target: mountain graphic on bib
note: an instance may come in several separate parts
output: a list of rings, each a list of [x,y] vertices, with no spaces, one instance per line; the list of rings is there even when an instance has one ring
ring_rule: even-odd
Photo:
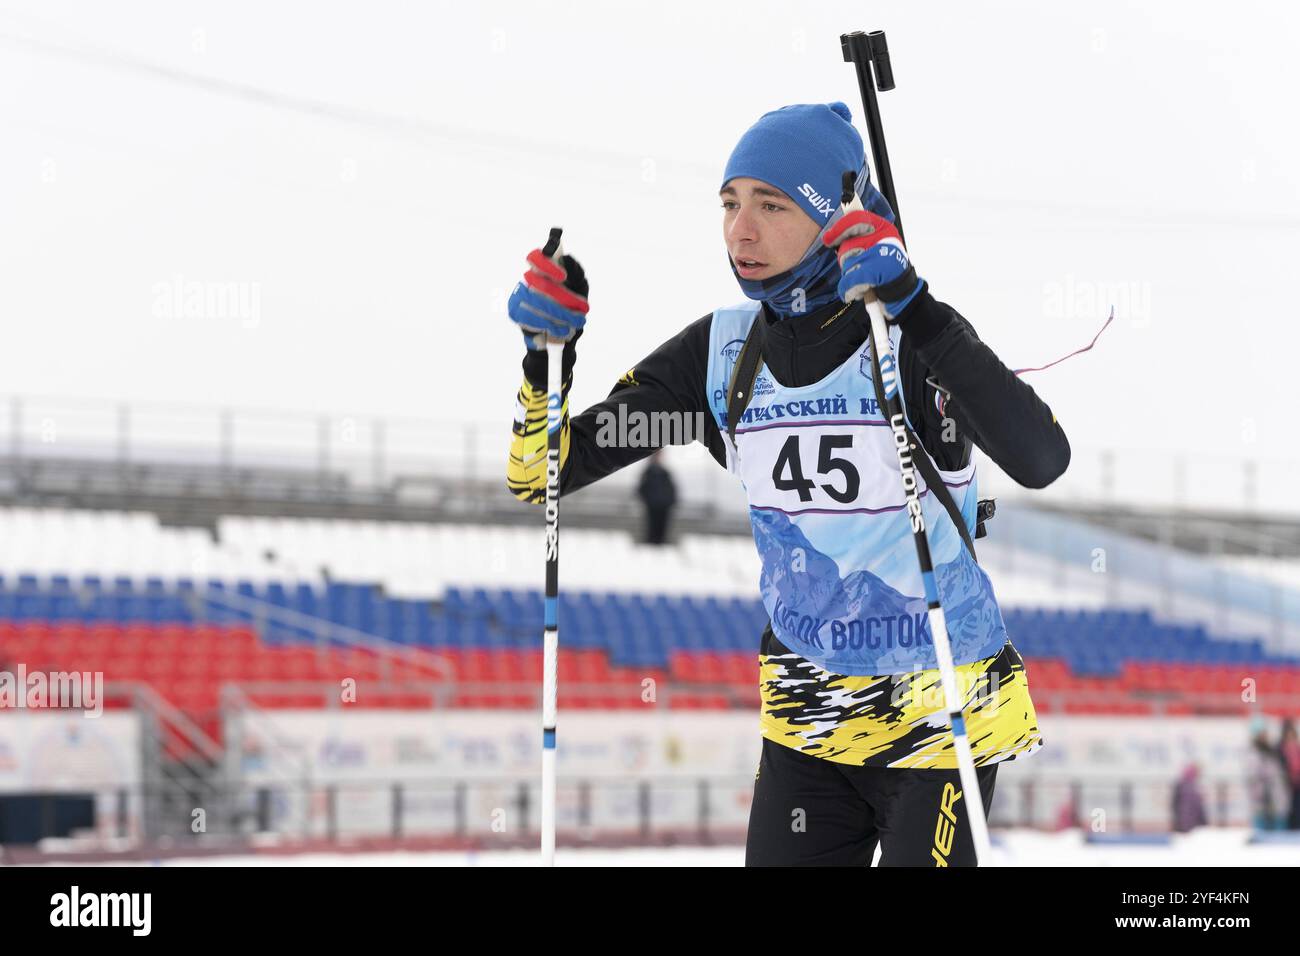
[[[760,585],[776,636],[791,649],[832,672],[843,674],[884,674],[937,667],[924,597],[906,595],[869,570],[861,569],[842,577],[837,562],[813,546],[801,529],[780,511],[752,511],[753,534],[764,568]],[[992,632],[1003,634],[995,646],[1005,639],[1005,628],[983,571],[962,552],[958,559],[936,568],[935,575],[955,660],[986,652]]]

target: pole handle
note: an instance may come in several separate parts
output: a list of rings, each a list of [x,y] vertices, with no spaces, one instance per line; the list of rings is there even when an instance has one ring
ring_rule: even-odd
[[[877,87],[879,91],[891,91],[895,86],[885,33],[881,29],[868,34],[871,61],[874,67]]]
[[[853,64],[863,104],[865,123],[872,155],[872,165],[876,185],[889,204],[894,216],[894,224],[906,246],[906,241],[877,100],[877,89],[887,91],[895,88],[893,73],[884,31],[874,31],[870,34],[856,31],[841,35],[843,61]]]
[[[542,250],[543,254],[555,261],[559,261],[562,256],[561,237],[563,231],[561,227],[552,227],[549,231],[548,239]]]
[[[563,255],[561,239],[563,231],[562,227],[551,227],[546,244],[542,248],[543,254],[557,263],[561,263]],[[547,335],[546,343],[551,363],[557,366],[555,381],[559,382],[559,372],[558,367],[564,340]]]

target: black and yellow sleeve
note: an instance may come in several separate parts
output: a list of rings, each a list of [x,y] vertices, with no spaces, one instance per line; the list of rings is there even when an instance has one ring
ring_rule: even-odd
[[[725,465],[725,444],[707,409],[705,380],[711,313],[670,338],[620,377],[605,399],[569,419],[569,396],[578,335],[565,345],[562,375],[563,387],[560,489],[565,496],[649,456],[658,444],[622,441],[612,423],[627,422],[668,412],[683,415],[698,414],[706,427],[692,431],[689,439],[703,441],[718,464]],[[524,381],[518,392],[507,471],[507,485],[513,496],[528,503],[544,503],[546,490],[547,427],[546,352],[528,352],[523,361]]]
[[[518,392],[507,471],[507,484],[511,494],[523,501],[535,504],[544,504],[546,497],[546,464],[548,448],[547,420],[548,397],[546,388],[533,386],[526,377]],[[571,380],[565,380],[562,387],[563,393],[560,450],[560,466],[562,475],[569,455],[571,433],[568,396]]]

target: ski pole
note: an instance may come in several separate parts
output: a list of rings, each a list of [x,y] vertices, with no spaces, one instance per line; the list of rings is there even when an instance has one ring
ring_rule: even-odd
[[[558,591],[559,513],[561,453],[563,339],[548,336],[546,341],[548,401],[547,424],[548,442],[547,449],[545,517],[546,535],[543,659],[541,846],[542,866],[554,867],[556,816],[556,739],[558,672]],[[553,226],[542,252],[557,263],[562,260],[561,229]]]
[[[944,614],[939,598],[918,490],[918,479],[912,463],[913,450],[904,425],[905,421],[899,396],[899,378],[882,305],[872,291],[862,296],[870,318],[870,346],[879,374],[885,400],[884,414],[891,426],[907,501],[907,510],[912,519],[913,537],[920,566],[928,617],[956,753],[959,772],[978,861],[989,861],[990,844],[981,791],[976,774],[963,714],[963,696],[959,694]],[[845,171],[842,203],[846,212],[864,209],[854,188],[855,172]],[[925,454],[924,449],[917,448],[916,454]]]
[[[943,609],[939,600],[912,454],[927,454],[923,448],[911,448],[899,393],[899,371],[890,340],[883,306],[871,290],[863,298],[870,320],[869,346],[880,377],[885,403],[882,412],[891,425],[912,526],[927,607],[927,612],[961,781],[978,864],[991,862],[991,846],[981,791],[966,730],[963,711],[964,695],[959,693]],[[868,35],[858,32],[840,36],[845,61],[855,63],[878,181],[892,208],[900,238],[903,233],[870,66],[874,63],[881,90],[893,89],[894,83],[883,30]],[[848,170],[843,174],[842,204],[846,212],[864,209],[855,189],[856,171]]]
[[[873,31],[870,35],[856,31],[840,36],[844,61],[854,64],[864,108],[864,118],[867,128],[877,186],[888,201],[894,216],[894,224],[906,249],[906,241],[896,195],[876,94],[877,80],[880,91],[893,90],[895,85],[884,31]],[[873,64],[875,69],[874,81],[871,73]]]

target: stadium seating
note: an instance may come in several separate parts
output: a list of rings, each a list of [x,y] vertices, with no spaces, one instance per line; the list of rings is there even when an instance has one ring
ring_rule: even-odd
[[[211,720],[224,683],[257,688],[267,706],[325,706],[328,689],[344,677],[369,678],[357,706],[535,707],[541,673],[542,596],[534,586],[537,564],[518,560],[524,548],[536,552],[537,538],[523,529],[257,518],[223,518],[216,537],[202,530],[166,527],[147,514],[0,508],[0,664],[104,672],[107,680],[145,682],[183,710]],[[656,699],[678,708],[752,706],[756,699],[758,638],[767,618],[754,592],[758,568],[751,541],[690,535],[668,556],[609,532],[567,531],[562,602],[561,704],[572,707],[641,707],[652,679]],[[1104,607],[1083,600],[1063,607],[1058,593],[1027,577],[998,574],[1008,632],[1027,662],[1036,702],[1043,712],[1101,713],[1210,712],[1240,705],[1243,678],[1252,679],[1266,706],[1293,711],[1300,696],[1300,659],[1268,651],[1262,641],[1243,635],[1212,637],[1204,628],[1160,621],[1147,610]]]
[[[335,582],[325,586],[271,581],[207,581],[84,577],[22,575],[16,580],[0,579],[0,658],[34,667],[104,671],[109,680],[145,680],[180,707],[195,710],[212,709],[221,683],[277,682],[333,683],[346,676],[377,676],[387,656],[349,646],[368,635],[403,653],[386,679],[452,682],[457,692],[443,699],[453,706],[533,706],[540,672],[542,596],[535,590],[449,588],[438,601],[392,598],[374,585]],[[757,674],[757,639],[767,618],[757,599],[576,592],[561,598],[564,645],[560,680],[573,706],[639,707],[643,679],[674,690],[669,703],[682,707],[729,706],[752,701]],[[1300,694],[1300,671],[1295,658],[1268,654],[1258,641],[1212,639],[1202,629],[1160,623],[1147,611],[1006,609],[1008,631],[1031,667],[1031,683],[1047,710],[1055,699],[1069,697],[1078,706],[1112,713],[1147,712],[1156,700],[1239,695],[1245,675],[1281,694]],[[293,698],[305,707],[313,695],[298,694]]]

